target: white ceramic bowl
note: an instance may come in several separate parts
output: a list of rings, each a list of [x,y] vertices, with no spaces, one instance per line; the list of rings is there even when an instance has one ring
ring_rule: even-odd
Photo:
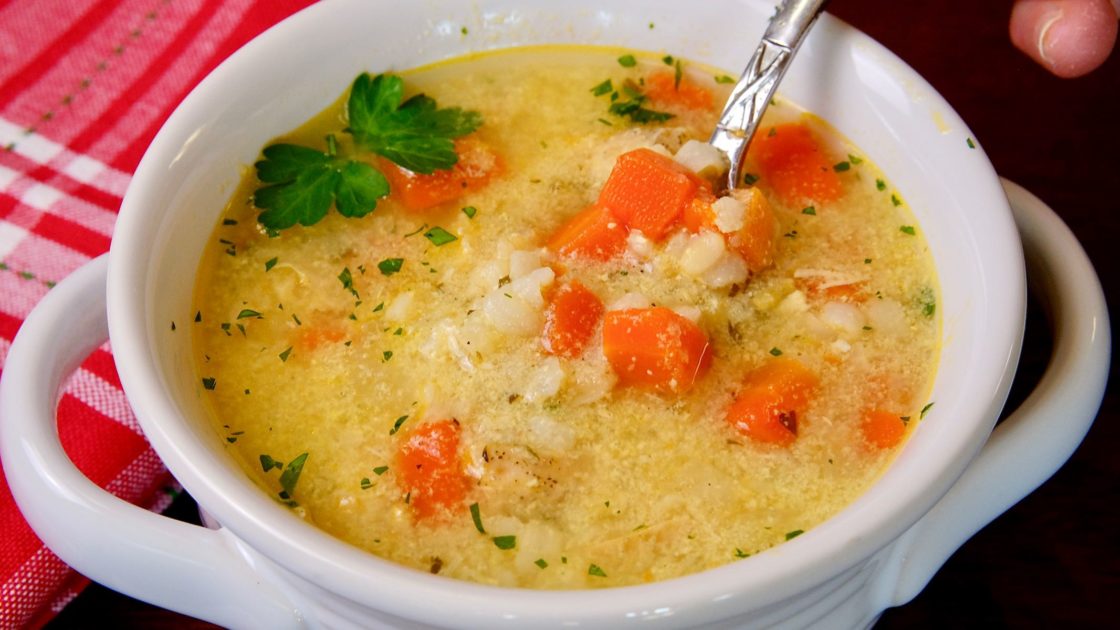
[[[932,248],[942,286],[943,348],[931,411],[882,480],[842,513],[790,543],[727,566],[660,583],[599,591],[542,592],[488,587],[412,571],[359,551],[299,520],[256,488],[226,454],[199,406],[186,326],[173,333],[169,323],[190,321],[193,277],[205,242],[242,169],[272,137],[298,125],[342,94],[357,73],[402,69],[475,50],[548,42],[605,44],[668,52],[735,71],[748,59],[773,9],[771,1],[728,0],[682,3],[677,0],[502,0],[399,2],[332,0],[312,6],[251,42],[208,77],[171,117],[142,160],[124,201],[108,260],[98,259],[53,290],[26,323],[10,352],[2,386],[3,460],[10,484],[30,523],[58,555],[91,578],[144,600],[233,627],[425,625],[487,627],[660,625],[867,626],[885,608],[910,600],[961,542],[1044,480],[1068,457],[1092,421],[1103,391],[1109,348],[1107,318],[1097,279],[1075,240],[1044,206],[1020,189],[1008,187],[1028,250],[1055,280],[1046,291],[1059,317],[1055,355],[1064,358],[1029,402],[989,440],[1013,375],[1023,328],[1025,295],[1023,250],[1006,194],[982,150],[969,147],[967,128],[943,99],[905,64],[870,39],[827,15],[818,22],[781,88],[783,95],[826,118],[883,169],[911,205]],[[148,438],[174,475],[221,527],[213,530],[177,523],[124,504],[92,486],[66,461],[53,432],[53,406],[61,379],[104,335],[107,324],[123,385]],[[1064,442],[1048,431],[1055,405],[1063,406]]]

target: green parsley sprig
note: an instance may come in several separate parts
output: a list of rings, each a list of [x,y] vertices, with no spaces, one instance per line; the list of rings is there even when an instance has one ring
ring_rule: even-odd
[[[480,113],[459,108],[439,108],[433,98],[420,94],[403,101],[404,84],[401,78],[390,74],[370,75],[363,72],[352,84],[346,108],[347,125],[343,131],[352,135],[355,155],[340,155],[337,138],[332,134],[326,136],[326,150],[286,143],[269,144],[262,152],[263,158],[255,164],[258,178],[263,185],[254,194],[254,203],[262,212],[257,219],[267,230],[274,231],[289,228],[297,224],[308,226],[319,222],[333,205],[345,217],[364,217],[375,209],[379,200],[389,194],[390,186],[384,175],[372,166],[369,153],[379,155],[408,170],[423,174],[454,167],[458,159],[453,140],[476,130],[483,123]]]

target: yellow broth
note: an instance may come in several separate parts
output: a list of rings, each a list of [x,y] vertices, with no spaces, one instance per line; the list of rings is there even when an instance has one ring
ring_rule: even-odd
[[[258,223],[252,196],[259,183],[250,168],[222,216],[197,277],[194,339],[200,393],[210,406],[218,438],[263,491],[292,506],[302,518],[363,550],[418,569],[482,583],[552,589],[615,586],[672,578],[735,561],[782,543],[834,515],[875,482],[897,450],[871,448],[859,430],[870,400],[904,415],[912,432],[926,403],[938,351],[935,277],[922,232],[885,175],[824,123],[779,98],[760,131],[781,121],[804,120],[828,140],[830,153],[850,166],[840,174],[846,196],[807,212],[804,204],[785,204],[758,181],[780,225],[775,264],[746,282],[716,289],[679,269],[680,241],[671,238],[649,258],[628,253],[606,263],[568,264],[542,248],[551,233],[594,200],[619,153],[660,143],[672,152],[687,138],[706,140],[717,112],[683,114],[662,124],[638,125],[607,113],[609,97],[589,91],[609,77],[615,86],[664,66],[660,56],[643,56],[629,69],[615,61],[623,52],[589,48],[531,48],[470,57],[404,73],[408,93],[427,93],[443,105],[478,110],[486,121],[476,134],[498,153],[503,169],[488,185],[431,211],[412,213],[388,198],[364,219],[344,218],[332,210],[320,223],[269,235]],[[542,353],[539,312],[501,325],[487,319],[483,304],[512,279],[555,263],[610,305],[642,299],[689,314],[709,336],[712,369],[683,395],[619,386],[596,343],[577,360]],[[725,413],[745,374],[778,354],[796,359],[820,377],[791,447],[755,443],[727,425]],[[417,519],[393,464],[401,440],[418,425],[455,418],[463,432],[458,462],[471,484],[463,504],[440,518]],[[343,99],[281,140],[321,147],[328,132],[343,139]],[[857,281],[866,299],[854,303],[811,295],[805,283]],[[262,454],[286,465],[303,452],[308,455],[291,497],[281,498],[281,467],[264,470]],[[683,72],[722,103],[729,89],[704,68],[685,63]],[[437,247],[422,233],[440,226],[458,239]],[[399,272],[385,276],[377,264],[392,257],[404,260]],[[467,506],[476,503],[481,533]]]

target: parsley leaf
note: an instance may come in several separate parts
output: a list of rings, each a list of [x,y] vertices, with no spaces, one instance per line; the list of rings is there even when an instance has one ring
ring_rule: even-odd
[[[298,223],[306,226],[315,224],[325,216],[333,201],[340,214],[349,217],[361,217],[374,210],[379,199],[389,194],[389,184],[383,175],[364,162],[342,158],[334,154],[334,137],[328,137],[328,151],[324,152],[303,146],[281,143],[268,146],[262,152],[264,158],[256,163],[257,176],[265,186],[257,190],[254,196],[254,205],[263,210],[258,219],[266,228],[274,230],[289,228]]]
[[[308,452],[304,452],[289,462],[280,475],[280,483],[283,490],[280,497],[287,499],[291,497],[301,474],[305,462],[308,456]]]
[[[459,160],[452,139],[469,134],[482,124],[481,114],[474,111],[466,111],[456,107],[439,109],[432,98],[422,94],[414,96],[403,102],[403,81],[399,76],[382,74],[372,78],[364,72],[353,83],[347,107],[350,131],[358,145],[385,157],[404,168],[417,173],[429,174],[438,169],[449,169]]]

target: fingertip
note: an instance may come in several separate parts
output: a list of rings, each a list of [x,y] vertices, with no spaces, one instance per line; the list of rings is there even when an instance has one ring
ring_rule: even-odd
[[[1009,27],[1012,43],[1027,55],[1059,77],[1070,78],[1081,76],[1100,66],[1108,57],[1116,42],[1118,29],[1117,10],[1109,0],[1018,0],[1013,8]]]

